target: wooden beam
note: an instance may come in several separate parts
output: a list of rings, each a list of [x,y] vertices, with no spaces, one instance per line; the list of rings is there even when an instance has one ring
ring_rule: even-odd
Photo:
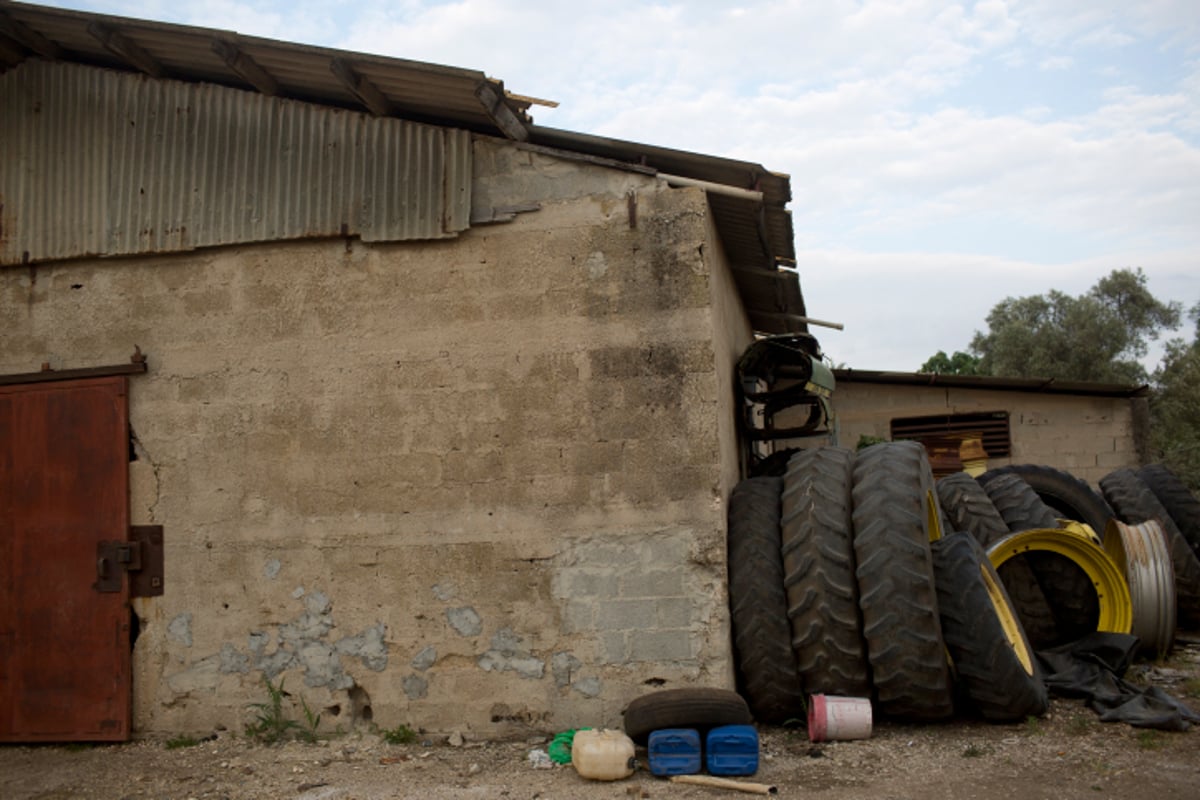
[[[241,78],[261,93],[268,96],[276,96],[280,94],[278,82],[252,58],[240,50],[236,45],[221,39],[214,39],[212,43],[212,50]]]
[[[29,50],[47,59],[58,60],[64,56],[64,50],[58,45],[10,16],[7,12],[0,10],[0,33],[4,34]]]
[[[96,39],[111,53],[129,65],[154,78],[162,78],[166,75],[163,67],[141,47],[114,28],[97,22],[92,22],[87,25],[88,33]]]
[[[59,370],[44,369],[38,372],[0,375],[0,386],[60,381],[121,375],[134,375],[146,373],[148,368],[145,360],[138,362],[132,362],[128,364]]]
[[[643,165],[620,161],[570,150],[565,150],[526,142],[513,145],[520,149],[549,155],[561,159],[582,162],[614,169],[652,176],[657,175],[657,170]]]
[[[508,138],[516,141],[525,142],[529,137],[529,132],[526,126],[507,104],[501,92],[487,81],[482,81],[476,86],[475,94],[482,104],[487,114],[497,126]]]
[[[339,58],[334,58],[331,63],[331,71],[356,97],[372,114],[380,117],[393,115],[393,106],[383,93],[367,78],[358,74],[346,60]]]

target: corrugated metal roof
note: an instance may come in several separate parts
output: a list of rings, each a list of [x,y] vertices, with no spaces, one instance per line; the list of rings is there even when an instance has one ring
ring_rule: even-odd
[[[12,41],[17,53],[120,69],[145,71],[144,66],[114,51],[98,36],[111,31],[149,57],[161,70],[159,77],[216,83],[238,88],[262,91],[226,61],[213,46],[219,42],[234,48],[275,80],[280,96],[361,110],[364,105],[356,93],[334,74],[333,63],[340,60],[368,79],[405,118],[415,121],[446,122],[480,132],[497,133],[497,126],[475,93],[482,83],[504,95],[503,84],[478,71],[246,36],[233,32],[53,8],[0,1],[0,40]],[[506,107],[515,115],[526,120],[529,103],[506,98]]]
[[[836,369],[833,374],[839,383],[848,382],[900,385],[944,387],[1088,396],[1123,397],[1141,397],[1149,395],[1149,387],[1145,385],[1115,384],[1059,380],[1052,378],[1019,378],[988,376],[943,375],[934,373],[913,373],[843,369]]]
[[[227,86],[334,107],[371,111],[376,116],[422,122],[500,136],[762,193],[760,201],[709,194],[714,220],[727,254],[735,268],[735,279],[755,329],[771,334],[806,330],[804,305],[796,273],[777,270],[777,264],[794,265],[792,218],[786,207],[791,198],[789,178],[757,164],[535,126],[528,113],[532,101],[506,93],[502,82],[473,70],[244,36],[232,32],[0,1],[0,71],[32,57],[137,71],[156,77]],[[100,191],[98,184],[89,183],[85,191]],[[87,222],[93,228],[101,223],[94,218]]]
[[[118,255],[185,250],[203,246],[354,234],[366,241],[420,240],[450,237],[469,227],[471,133],[462,130],[417,124],[265,96],[203,83],[185,83],[33,59],[0,78],[0,193],[4,235],[0,237],[0,265],[92,255]]]

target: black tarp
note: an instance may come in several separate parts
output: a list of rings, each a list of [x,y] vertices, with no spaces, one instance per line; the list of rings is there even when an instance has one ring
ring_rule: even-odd
[[[1097,632],[1069,644],[1037,652],[1047,687],[1052,694],[1063,697],[1084,698],[1103,722],[1125,722],[1133,726],[1172,731],[1186,731],[1193,722],[1200,722],[1200,715],[1185,704],[1157,687],[1138,687],[1123,679],[1140,641],[1133,635]]]

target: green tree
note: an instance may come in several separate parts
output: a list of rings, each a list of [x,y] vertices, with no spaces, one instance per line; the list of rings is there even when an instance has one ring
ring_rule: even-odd
[[[989,331],[975,333],[969,350],[979,358],[979,374],[1015,377],[1041,377],[1083,381],[1141,383],[1150,377],[1139,360],[1147,353],[1149,341],[1178,325],[1182,306],[1176,302],[1162,303],[1148,291],[1143,270],[1115,270],[1078,298],[1056,290],[1040,295],[1005,299],[993,307],[986,320]]]
[[[1151,422],[1151,445],[1155,459],[1166,463],[1195,492],[1200,491],[1200,302],[1190,310],[1190,315],[1197,327],[1190,345],[1180,338],[1168,342],[1165,356],[1153,375],[1154,389],[1150,402]]]
[[[979,370],[980,359],[976,356],[960,351],[956,351],[949,356],[943,351],[939,350],[935,355],[931,357],[920,367],[919,372],[926,373],[934,373],[944,375],[977,375],[981,374]]]

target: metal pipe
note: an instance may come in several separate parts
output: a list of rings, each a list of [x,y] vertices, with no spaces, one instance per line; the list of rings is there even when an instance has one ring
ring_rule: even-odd
[[[731,197],[759,202],[763,202],[763,192],[745,189],[718,183],[663,173],[659,172],[658,177],[666,181],[671,186],[683,186],[700,188],[713,193]]]
[[[835,322],[821,320],[804,316],[796,316],[794,318],[807,324],[839,330],[844,330],[844,324]]]

